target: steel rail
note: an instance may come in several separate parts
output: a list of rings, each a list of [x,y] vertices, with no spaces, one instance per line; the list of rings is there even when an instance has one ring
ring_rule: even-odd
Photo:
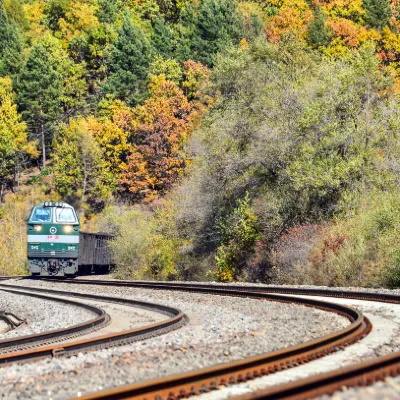
[[[62,328],[34,334],[15,337],[0,340],[0,359],[1,357],[1,353],[14,352],[17,350],[27,349],[29,347],[35,347],[41,344],[45,341],[48,344],[55,341],[64,340],[70,337],[84,334],[97,328],[102,326],[107,323],[108,318],[104,310],[98,308],[93,306],[66,299],[60,299],[38,294],[28,293],[21,291],[11,290],[8,284],[6,288],[0,288],[0,290],[10,293],[37,298],[82,308],[95,314],[97,316],[88,321],[70,326],[66,328]]]
[[[137,282],[93,281],[98,285],[105,285],[135,287],[145,287],[153,289],[188,291],[198,293],[242,297],[299,304],[335,312],[348,318],[352,322],[347,328],[324,337],[300,345],[274,352],[268,353],[227,364],[220,365],[192,372],[113,389],[102,392],[80,397],[85,400],[102,399],[148,399],[176,399],[210,391],[224,385],[241,382],[296,366],[321,357],[351,344],[365,336],[371,329],[371,323],[358,311],[346,306],[310,298],[300,298],[261,292],[242,291],[242,287],[235,287],[236,290],[232,290],[233,286],[227,287],[222,285],[164,284],[145,282]],[[63,282],[93,284],[92,280],[80,280],[64,280],[55,282]]]
[[[87,284],[105,286],[119,286],[126,287],[147,288],[157,290],[166,290],[189,291],[199,289],[206,289],[213,288],[221,290],[233,290],[245,292],[254,292],[312,296],[352,299],[359,300],[363,300],[388,303],[400,304],[400,295],[359,291],[343,291],[331,289],[301,288],[274,286],[260,286],[220,284],[215,284],[163,282],[141,281],[131,281],[123,280],[119,281],[109,280],[70,279],[69,279],[43,278],[40,280],[50,281],[60,283]],[[26,277],[23,279],[30,279]]]
[[[67,343],[41,347],[36,349],[12,352],[5,354],[0,354],[0,365],[15,362],[23,362],[52,357],[64,356],[71,356],[85,351],[102,349],[126,344],[156,336],[178,328],[187,323],[187,317],[180,310],[167,306],[141,301],[89,294],[73,293],[69,291],[62,291],[46,289],[21,287],[22,286],[0,284],[0,290],[4,290],[20,294],[24,291],[33,292],[41,292],[50,293],[54,295],[71,296],[100,301],[123,304],[145,309],[160,313],[168,316],[168,319],[139,328],[99,336],[94,338],[77,340],[71,343]],[[56,300],[47,296],[29,293],[30,295]],[[16,344],[22,338],[12,338]],[[69,302],[76,303],[70,300],[65,300]],[[44,334],[52,334],[51,331]]]
[[[305,400],[328,394],[332,394],[336,391],[340,390],[344,387],[367,386],[379,381],[383,380],[388,377],[394,377],[400,375],[400,352],[396,352],[367,361],[322,374],[320,374],[288,383],[253,392],[248,394],[232,397],[232,400]]]
[[[400,375],[400,352],[391,354],[326,373],[317,375],[243,395],[234,397],[234,400],[304,400],[327,394],[331,394],[344,387],[359,386],[365,386],[386,378]],[[228,380],[215,376],[213,381],[204,382],[200,389],[193,384],[189,390],[186,380],[191,377],[182,375],[162,380],[156,380],[96,393],[81,397],[82,400],[107,399],[140,399],[155,400],[184,398],[194,394],[203,393],[231,383],[242,382],[277,371],[272,368],[263,369],[247,373],[243,368],[238,379],[232,378]],[[346,298],[379,302],[400,304],[400,296],[396,295],[354,291],[340,291],[328,289],[315,289],[262,286],[205,285],[201,284],[153,283],[144,281],[138,282],[131,282],[99,281],[85,280],[80,279],[70,283],[78,283],[105,285],[136,287],[167,290],[183,290],[191,291],[212,286],[227,290],[233,287],[244,292],[267,292],[294,295],[301,295]],[[195,374],[202,371],[196,371],[191,374]]]

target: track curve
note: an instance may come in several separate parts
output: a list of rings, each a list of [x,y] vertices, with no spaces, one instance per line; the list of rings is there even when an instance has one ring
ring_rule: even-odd
[[[70,296],[100,301],[130,305],[137,308],[142,308],[163,314],[170,317],[166,320],[158,322],[139,328],[127,330],[121,332],[108,334],[93,338],[79,340],[69,343],[64,343],[19,351],[15,351],[4,354],[0,354],[0,365],[15,362],[24,362],[51,357],[68,356],[76,355],[80,352],[102,349],[131,343],[135,341],[141,340],[160,335],[171,330],[177,329],[187,323],[187,316],[179,310],[171,307],[147,302],[105,296],[76,293],[48,289],[30,288],[14,285],[8,285],[0,284],[0,290],[3,290],[15,293],[22,294],[22,291],[27,291],[26,295],[29,295],[53,300],[55,299],[44,295],[30,292],[41,292],[55,295]],[[14,346],[22,345],[21,338],[16,337],[12,339]],[[72,304],[81,304],[70,300],[63,299],[62,302],[69,302]],[[53,330],[42,334],[51,337]],[[24,342],[27,339],[22,336]],[[86,305],[88,308],[93,306]]]
[[[240,382],[299,365],[331,353],[360,339],[366,335],[371,328],[369,321],[360,312],[349,307],[310,298],[299,298],[258,291],[252,292],[248,290],[244,291],[239,288],[213,285],[161,284],[157,283],[122,281],[124,282],[80,280],[64,280],[60,282],[136,287],[146,287],[154,289],[187,291],[206,294],[243,297],[264,300],[295,303],[337,313],[349,319],[351,323],[347,328],[322,338],[305,343],[301,345],[231,363],[208,368],[190,373],[147,382],[91,395],[80,398],[89,399],[118,399],[122,398],[149,399],[178,398],[209,391],[223,385]],[[59,280],[50,280],[55,283]]]

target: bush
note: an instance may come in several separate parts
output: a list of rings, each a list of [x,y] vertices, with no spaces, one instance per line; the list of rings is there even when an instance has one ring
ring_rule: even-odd
[[[106,207],[103,212],[96,217],[91,229],[110,233],[116,236],[111,244],[113,255],[117,266],[115,276],[122,279],[141,279],[145,278],[166,279],[170,278],[177,273],[176,268],[179,261],[179,240],[166,234],[165,229],[168,219],[168,210],[166,206],[158,212],[153,213],[138,207],[130,207],[122,205]]]
[[[325,228],[314,248],[308,264],[298,266],[296,275],[292,282],[333,286],[379,286],[400,287],[400,246],[398,239],[400,232],[400,196],[398,191],[388,192],[376,191],[363,197],[360,206],[356,212],[345,219],[337,220],[335,224]]]
[[[217,280],[224,282],[229,282],[238,278],[243,269],[245,262],[249,255],[254,252],[254,245],[259,238],[257,218],[250,206],[250,201],[249,194],[247,193],[243,199],[239,199],[233,213],[224,220],[219,223],[219,230],[221,237],[221,244],[218,248],[216,254],[216,259],[217,271],[216,276]]]

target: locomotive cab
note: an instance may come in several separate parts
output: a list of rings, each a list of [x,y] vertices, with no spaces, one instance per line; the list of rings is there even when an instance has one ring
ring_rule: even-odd
[[[33,207],[27,222],[28,238],[28,267],[32,275],[49,276],[74,276],[78,271],[79,237],[80,226],[78,217],[73,207],[66,203],[60,202],[44,202]]]

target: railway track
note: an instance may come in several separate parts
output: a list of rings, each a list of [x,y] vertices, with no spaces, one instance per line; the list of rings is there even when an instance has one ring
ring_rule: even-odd
[[[354,321],[355,315],[348,319],[354,318],[351,327],[363,320],[364,327],[350,339],[347,337],[348,342],[325,347],[319,343],[315,343],[313,348],[304,348],[304,345],[228,364],[189,373],[122,387],[81,397],[85,400],[104,399],[140,399],[155,400],[184,398],[214,390],[227,385],[242,382],[296,366],[322,356],[365,336],[371,328],[369,322],[360,313]],[[365,386],[390,376],[400,375],[400,352],[323,374],[318,375],[244,395],[235,397],[235,400],[277,399],[305,400],[324,394],[330,394],[346,386]],[[333,297],[400,304],[400,296],[365,292],[342,292],[331,290],[294,288],[221,285],[188,284],[118,281],[100,281],[77,279],[68,282],[77,284],[103,285],[197,292],[225,295],[235,295],[256,298],[261,295],[279,294]],[[318,305],[318,301],[312,305],[325,309],[327,303]],[[274,301],[292,301],[292,298],[287,299]],[[343,315],[343,310],[335,310]]]
[[[75,293],[55,290],[31,288],[0,284],[0,289],[11,293],[32,296],[53,301],[60,301],[67,304],[84,307],[99,314],[94,320],[64,329],[0,341],[0,365],[16,362],[23,362],[47,358],[66,356],[72,356],[85,351],[102,349],[126,344],[160,335],[180,327],[186,323],[186,317],[181,311],[171,307],[152,303],[97,295]],[[139,328],[126,330],[121,332],[102,335],[94,338],[77,340],[72,342],[47,345],[51,343],[64,341],[77,332],[84,334],[91,332],[90,328],[108,321],[108,316],[101,309],[85,304],[66,299],[61,299],[47,296],[34,292],[38,292],[61,296],[70,296],[99,301],[122,304],[144,309],[163,314],[169,317],[168,319]],[[11,348],[11,350],[1,354],[1,350]],[[43,342],[44,338],[48,342]]]
[[[294,303],[313,307],[340,314],[350,320],[351,324],[347,328],[325,337],[283,350],[265,354],[229,364],[222,365],[187,374],[175,376],[155,381],[151,381],[102,393],[97,393],[86,398],[102,398],[106,399],[129,398],[145,399],[178,398],[194,394],[207,392],[220,386],[240,382],[299,365],[324,356],[351,344],[365,336],[371,328],[369,321],[359,312],[349,307],[310,298],[300,298],[269,293],[245,291],[237,288],[220,286],[204,285],[156,284],[145,282],[130,282],[94,281],[98,285],[110,285],[136,287],[146,287],[159,289],[182,290],[199,293],[216,295],[244,297],[262,300]],[[74,280],[70,281],[62,280],[62,282],[93,284],[92,281]],[[60,291],[46,290],[51,293],[60,293]],[[54,283],[58,280],[50,280]],[[28,288],[34,291],[38,289]]]
[[[96,317],[88,321],[65,328],[29,335],[22,336],[0,340],[0,364],[9,361],[8,354],[16,353],[20,351],[25,351],[58,342],[68,339],[75,338],[101,328],[109,322],[109,318],[104,311],[96,307],[66,299],[59,299],[35,293],[27,293],[20,290],[13,290],[9,288],[1,288],[2,291],[19,295],[36,298],[82,308],[94,314]]]
[[[205,393],[228,385],[245,381],[297,366],[321,357],[351,344],[365,336],[371,328],[369,321],[360,313],[352,308],[309,298],[295,298],[291,295],[320,296],[346,298],[400,304],[400,296],[362,292],[339,292],[330,290],[291,288],[193,284],[120,281],[88,280],[78,279],[74,280],[50,281],[77,284],[82,284],[130,287],[194,292],[217,295],[247,297],[262,300],[292,302],[335,312],[348,318],[351,322],[350,326],[343,330],[322,338],[304,344],[279,351],[258,356],[193,372],[127,386],[79,397],[84,400],[105,399],[127,399],[168,400],[184,398],[197,394]],[[278,385],[258,392],[236,397],[237,400],[261,399],[308,399],[323,394],[333,393],[345,386],[363,386],[385,378],[400,374],[400,352],[374,360],[357,364],[353,366],[295,381],[288,384]]]

